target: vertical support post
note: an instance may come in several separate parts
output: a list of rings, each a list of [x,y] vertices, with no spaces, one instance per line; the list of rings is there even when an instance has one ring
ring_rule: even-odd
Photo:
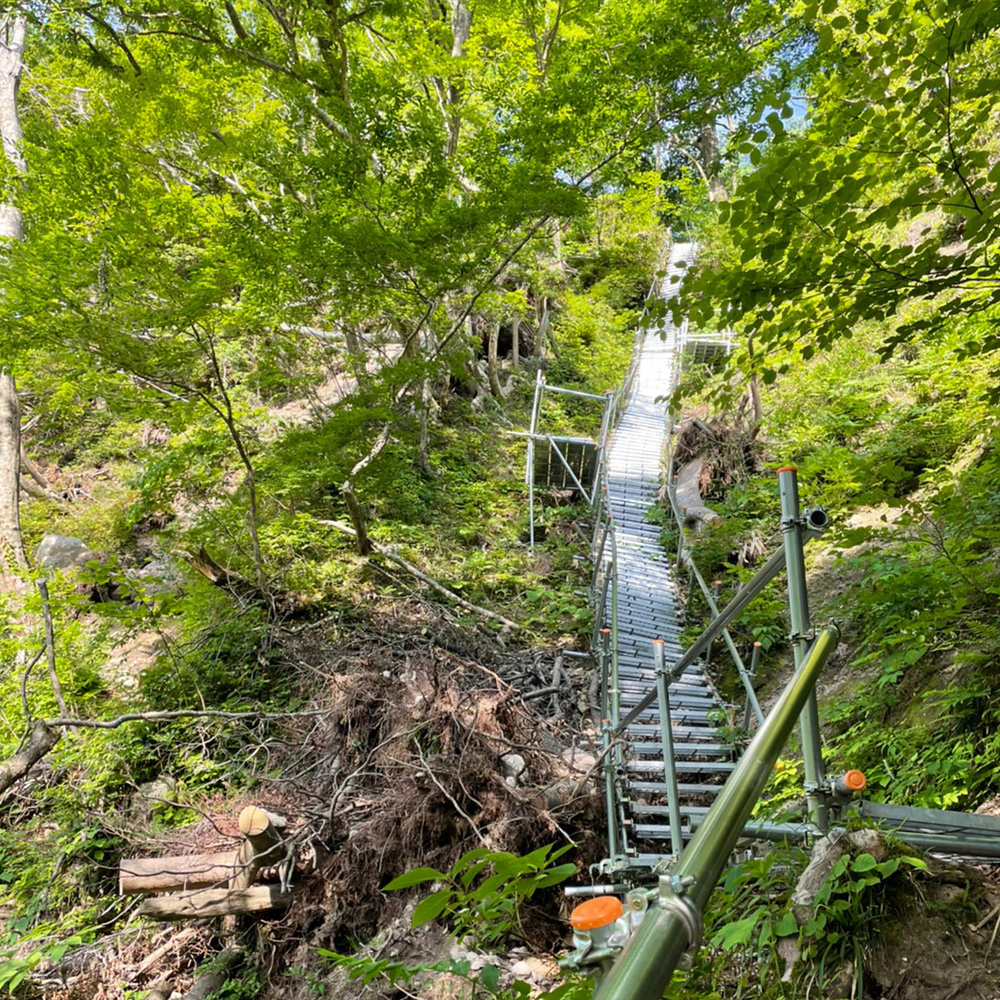
[[[534,436],[536,435],[542,394],[544,382],[540,368],[536,374],[536,380],[530,427],[530,435],[527,446],[526,480],[529,492],[529,549],[533,554],[535,543],[534,505]]]
[[[786,466],[778,470],[781,507],[781,528],[784,539],[791,632],[794,662],[797,669],[805,660],[811,639],[811,628],[803,551],[803,522],[800,515],[796,467]],[[805,789],[808,819],[824,832],[828,829],[817,700],[815,690],[811,690],[800,717],[801,737],[805,771]]]
[[[687,506],[681,507],[681,515],[678,519],[678,544],[677,549],[676,564],[679,569],[682,559],[684,535],[684,523],[686,519]]]
[[[683,850],[683,841],[677,777],[676,771],[669,697],[669,686],[666,667],[664,641],[656,638],[653,642],[654,663],[659,704],[662,755],[664,769],[664,777],[667,789],[671,847],[674,858],[678,858]]]
[[[605,627],[600,630],[599,649],[599,663],[601,687],[601,706],[602,718],[607,719],[609,714],[608,669],[609,660],[610,628]]]
[[[748,673],[749,684],[751,688],[756,674],[761,646],[760,641],[754,641]],[[750,695],[748,690],[745,703],[743,719],[744,719],[744,728],[749,730],[749,725],[751,709],[751,702]]]
[[[716,609],[711,609],[713,618],[717,616],[717,601],[719,594],[721,583],[720,579],[713,580],[712,602],[709,604],[716,603]],[[706,671],[710,668],[714,644],[714,639],[706,649],[704,665]]]
[[[611,719],[605,718],[602,723],[602,744],[604,760],[605,791],[609,856],[612,860],[618,855],[617,816],[614,789],[614,763],[612,752]]]
[[[620,720],[620,702],[618,648],[618,579],[617,549],[613,523],[610,530],[612,546],[611,573],[611,635],[610,639],[611,665],[611,716],[613,724],[617,729]]]

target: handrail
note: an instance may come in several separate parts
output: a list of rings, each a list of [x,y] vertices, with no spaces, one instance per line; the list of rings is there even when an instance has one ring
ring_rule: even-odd
[[[837,629],[832,627],[822,630],[723,787],[701,825],[679,859],[670,876],[661,876],[659,888],[651,892],[655,900],[597,993],[596,1000],[660,1000],[685,950],[698,945],[704,909],[784,746],[815,685],[820,672],[835,649],[840,635]]]

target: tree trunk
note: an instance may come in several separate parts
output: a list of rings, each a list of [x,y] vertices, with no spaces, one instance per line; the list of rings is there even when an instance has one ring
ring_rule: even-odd
[[[520,329],[521,319],[520,315],[515,315],[512,320],[512,348],[511,350],[512,364],[515,369],[519,368],[520,358]]]
[[[13,374],[5,369],[0,372],[0,573],[25,570],[27,563],[21,536],[19,515],[20,415]],[[0,40],[0,135],[4,156],[18,175],[27,172],[23,154],[23,138],[18,109],[18,97],[26,30],[26,18],[22,15],[8,16],[3,27],[3,36]],[[10,200],[0,205],[0,238],[23,240],[23,220],[20,210]]]
[[[0,375],[0,572],[12,576],[28,568],[22,540],[19,515],[20,415],[14,376],[8,370],[1,370]]]
[[[715,120],[713,119],[702,124],[697,142],[697,147],[700,163],[708,188],[708,196],[711,203],[727,200],[727,194],[719,176],[720,159],[718,137]]]
[[[224,886],[233,878],[237,871],[237,855],[232,851],[201,855],[166,856],[159,858],[140,858],[121,860],[119,867],[119,891],[121,895],[152,893]]]
[[[548,335],[549,321],[549,312],[548,297],[543,295],[536,301],[536,312],[537,318],[534,348],[534,356],[542,361],[545,356],[545,342]]]
[[[35,723],[27,746],[21,751],[0,764],[0,793],[4,792],[28,773],[32,766],[40,760],[54,747],[61,737],[61,731],[51,728],[43,721],[39,720]]]
[[[457,152],[461,125],[460,106],[463,95],[463,81],[461,75],[455,74],[450,79],[448,89],[448,108],[447,121],[448,135],[447,154],[452,157]],[[472,14],[464,0],[455,0],[452,12],[451,22],[453,35],[452,58],[457,59],[464,57],[471,32]]]
[[[241,889],[249,888],[254,882],[261,868],[267,866],[275,866],[285,859],[278,819],[257,806],[247,806],[239,815],[239,829],[246,838],[237,856],[238,869],[230,884],[232,888]]]
[[[282,890],[279,885],[262,885],[244,889],[216,888],[147,898],[139,907],[137,914],[161,920],[182,920],[260,912],[288,907],[291,901],[291,892]]]
[[[499,380],[498,365],[498,344],[500,325],[499,321],[492,321],[488,337],[488,379],[491,393],[495,399],[502,399],[504,394]]]
[[[23,137],[18,108],[18,93],[21,77],[26,30],[26,18],[22,16],[7,17],[0,42],[0,134],[4,156],[18,174],[23,175],[28,171],[23,152]],[[10,200],[0,205],[0,237],[23,240],[23,221],[20,209]]]

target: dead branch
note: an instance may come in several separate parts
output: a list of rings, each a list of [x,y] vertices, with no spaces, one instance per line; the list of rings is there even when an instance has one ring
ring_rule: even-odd
[[[61,733],[52,725],[40,720],[34,724],[27,746],[21,751],[0,764],[0,793],[4,792],[28,773],[32,766],[54,747],[61,737]]]
[[[152,711],[127,713],[109,720],[66,718],[62,717],[50,720],[45,725],[51,728],[71,728],[75,727],[107,729],[117,728],[125,723],[135,721],[169,721],[187,718],[216,718],[234,721],[249,719],[268,720],[320,715],[325,714],[320,710],[313,710],[294,712],[265,712],[261,711],[241,712],[232,712],[217,710],[191,709],[186,710]]]
[[[54,694],[56,703],[60,711],[64,716],[68,716],[69,712],[62,692],[61,685],[56,668],[53,619],[52,617],[47,584],[44,579],[38,579],[37,586],[41,599],[44,625],[45,643],[48,671]]]
[[[368,539],[370,549],[380,555],[393,561],[419,580],[460,606],[472,612],[495,620],[512,629],[522,628],[519,624],[497,613],[473,604],[425,574],[390,549]],[[320,519],[316,523],[331,527],[351,537],[357,538],[357,531],[340,521]]]

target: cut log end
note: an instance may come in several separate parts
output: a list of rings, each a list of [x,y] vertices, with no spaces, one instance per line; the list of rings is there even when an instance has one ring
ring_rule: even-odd
[[[271,819],[266,811],[257,806],[246,806],[239,815],[239,829],[244,836],[253,837],[262,835],[271,825]]]

